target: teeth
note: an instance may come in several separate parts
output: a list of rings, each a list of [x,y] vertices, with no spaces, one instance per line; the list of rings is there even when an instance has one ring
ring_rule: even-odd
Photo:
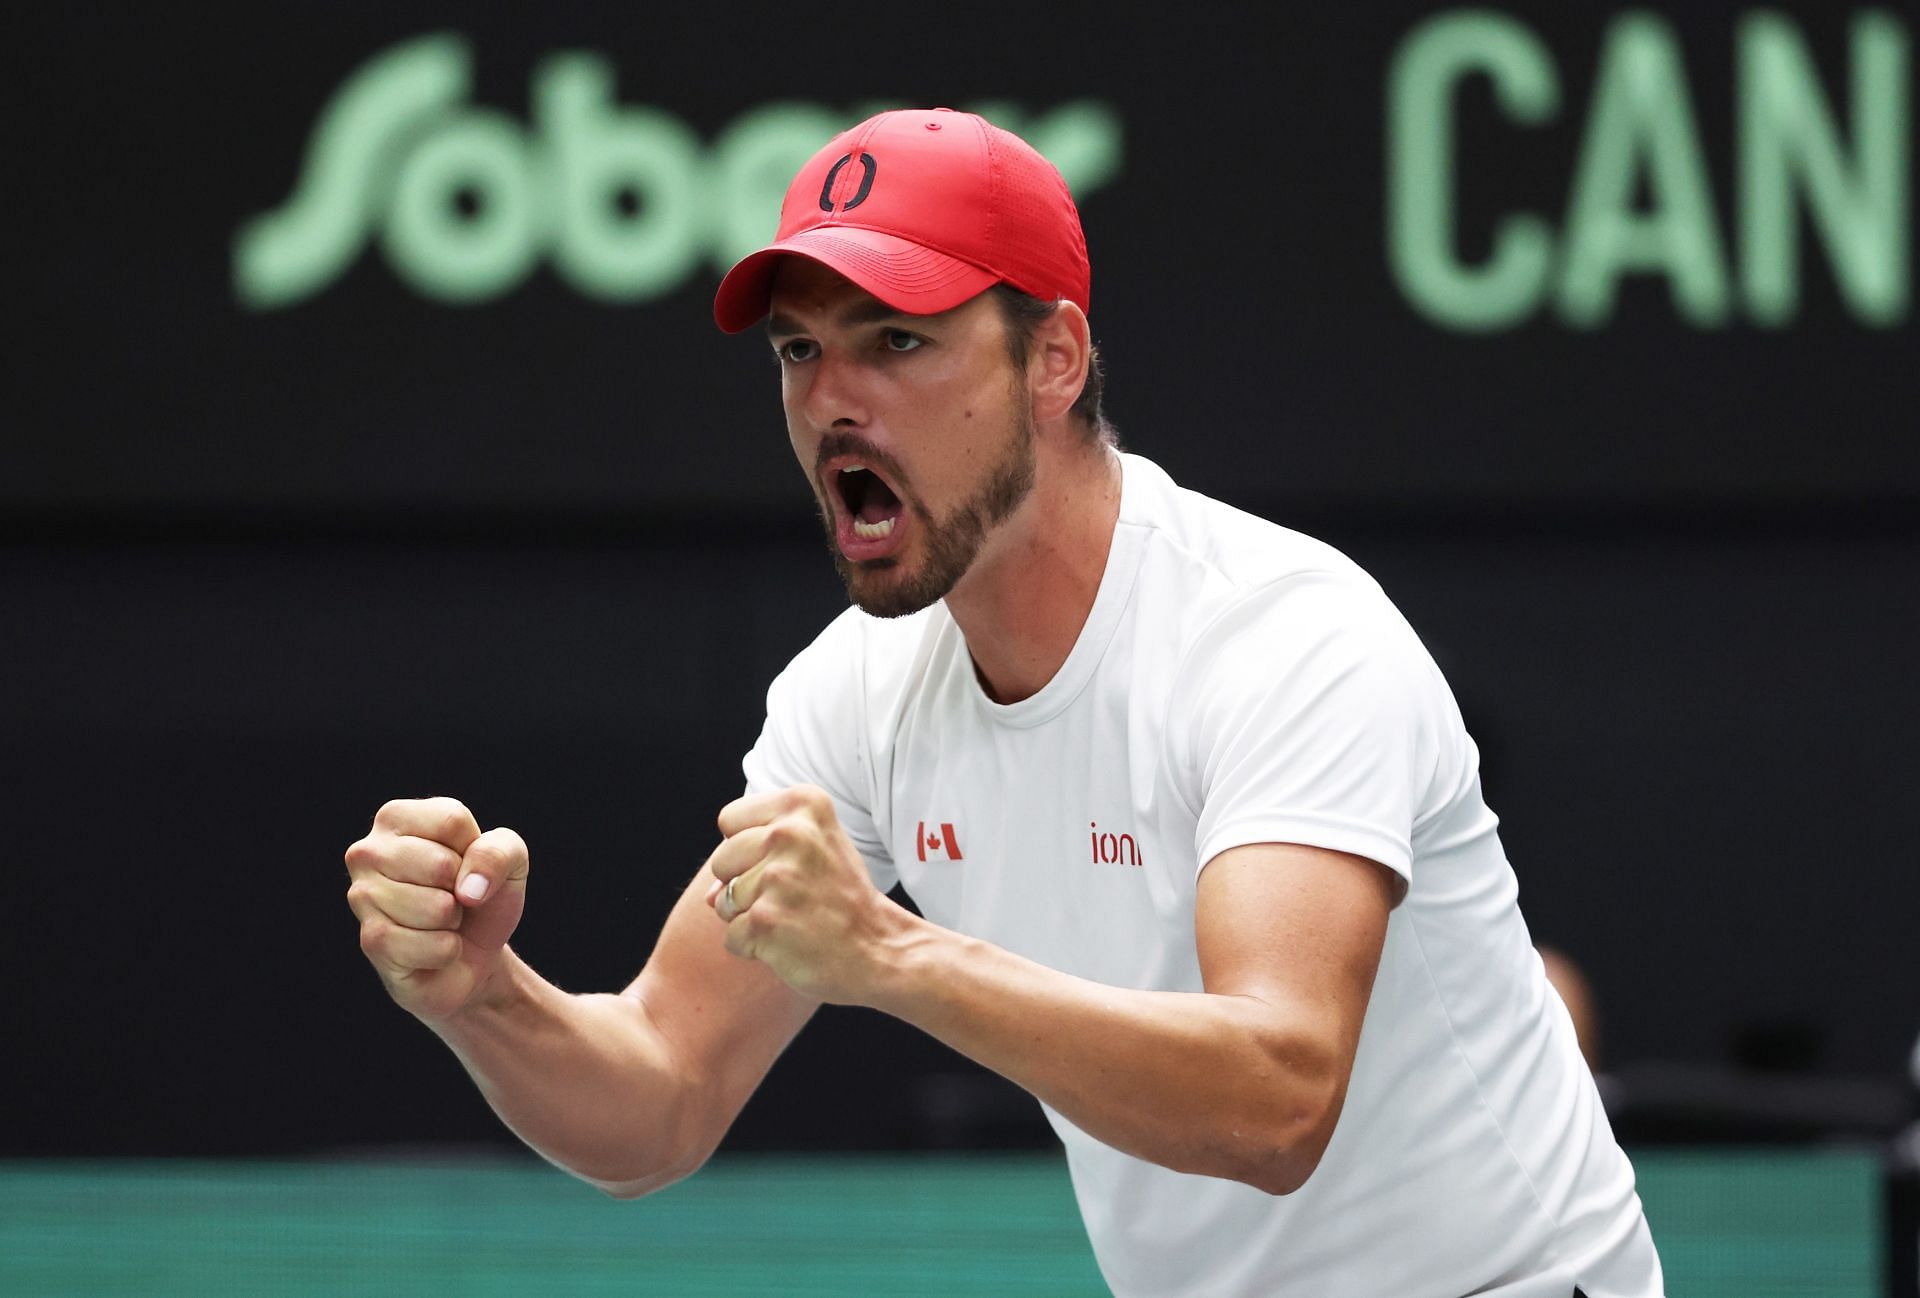
[[[856,535],[863,539],[878,539],[890,535],[895,522],[894,517],[889,517],[870,524],[857,519],[853,519],[853,529]]]

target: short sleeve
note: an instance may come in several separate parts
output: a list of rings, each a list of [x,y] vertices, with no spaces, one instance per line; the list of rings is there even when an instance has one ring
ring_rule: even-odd
[[[850,616],[842,615],[780,673],[768,689],[766,718],[759,737],[742,762],[748,795],[804,784],[819,786],[832,797],[839,820],[863,858],[876,887],[887,892],[897,883],[897,873],[875,823],[873,767],[866,734],[860,627]]]
[[[1185,656],[1175,700],[1185,727],[1178,735],[1198,813],[1195,845],[1199,867],[1231,847],[1260,842],[1293,842],[1360,855],[1389,867],[1411,883],[1413,831],[1436,772],[1451,697],[1423,645],[1376,585],[1343,574],[1297,574],[1239,598],[1200,632]]]

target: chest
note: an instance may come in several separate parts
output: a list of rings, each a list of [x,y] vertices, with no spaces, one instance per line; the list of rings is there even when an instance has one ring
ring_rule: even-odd
[[[1193,935],[1195,821],[1168,758],[1164,721],[1151,694],[1099,688],[1097,682],[1059,714],[1024,728],[1002,725],[972,709],[930,707],[909,712],[898,734],[889,781],[892,816],[886,831],[903,886],[928,918],[1056,968],[1112,985],[1192,990],[1200,985]]]

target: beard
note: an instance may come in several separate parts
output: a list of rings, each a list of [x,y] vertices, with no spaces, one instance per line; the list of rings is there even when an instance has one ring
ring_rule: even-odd
[[[1036,431],[1028,395],[1022,390],[1005,451],[987,471],[975,493],[942,519],[936,519],[909,489],[895,460],[852,434],[833,435],[824,440],[817,454],[818,462],[853,452],[886,470],[896,486],[905,510],[912,513],[923,539],[924,561],[918,572],[895,577],[901,561],[898,557],[856,562],[847,559],[837,547],[832,509],[822,507],[830,553],[852,603],[874,617],[893,618],[917,612],[944,598],[972,567],[990,531],[1012,514],[1034,489],[1036,462]]]

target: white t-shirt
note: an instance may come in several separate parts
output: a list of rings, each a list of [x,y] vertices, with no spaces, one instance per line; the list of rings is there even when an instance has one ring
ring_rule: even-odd
[[[1303,1188],[1279,1198],[1237,1182],[1170,1171],[1100,1144],[1050,1108],[1099,1265],[1117,1295],[1567,1298],[1577,1283],[1590,1298],[1651,1298],[1663,1284],[1628,1162],[1614,1140],[1564,1007],[1549,987],[1516,904],[1517,885],[1480,792],[1476,751],[1438,668],[1375,581],[1332,547],[1180,488],[1150,461],[1125,455],[1122,507],[1102,583],[1079,639],[1056,676],[1032,698],[999,706],[980,689],[964,639],[942,603],[903,619],[844,613],[773,682],[764,732],[743,764],[750,792],[810,782],[826,789],[880,889],[900,882],[929,920],[1078,976],[1125,988],[1203,991],[1193,924],[1198,872],[1222,850],[1255,842],[1293,842],[1360,854],[1399,872],[1409,889],[1391,916],[1342,1114],[1322,1161]]]

